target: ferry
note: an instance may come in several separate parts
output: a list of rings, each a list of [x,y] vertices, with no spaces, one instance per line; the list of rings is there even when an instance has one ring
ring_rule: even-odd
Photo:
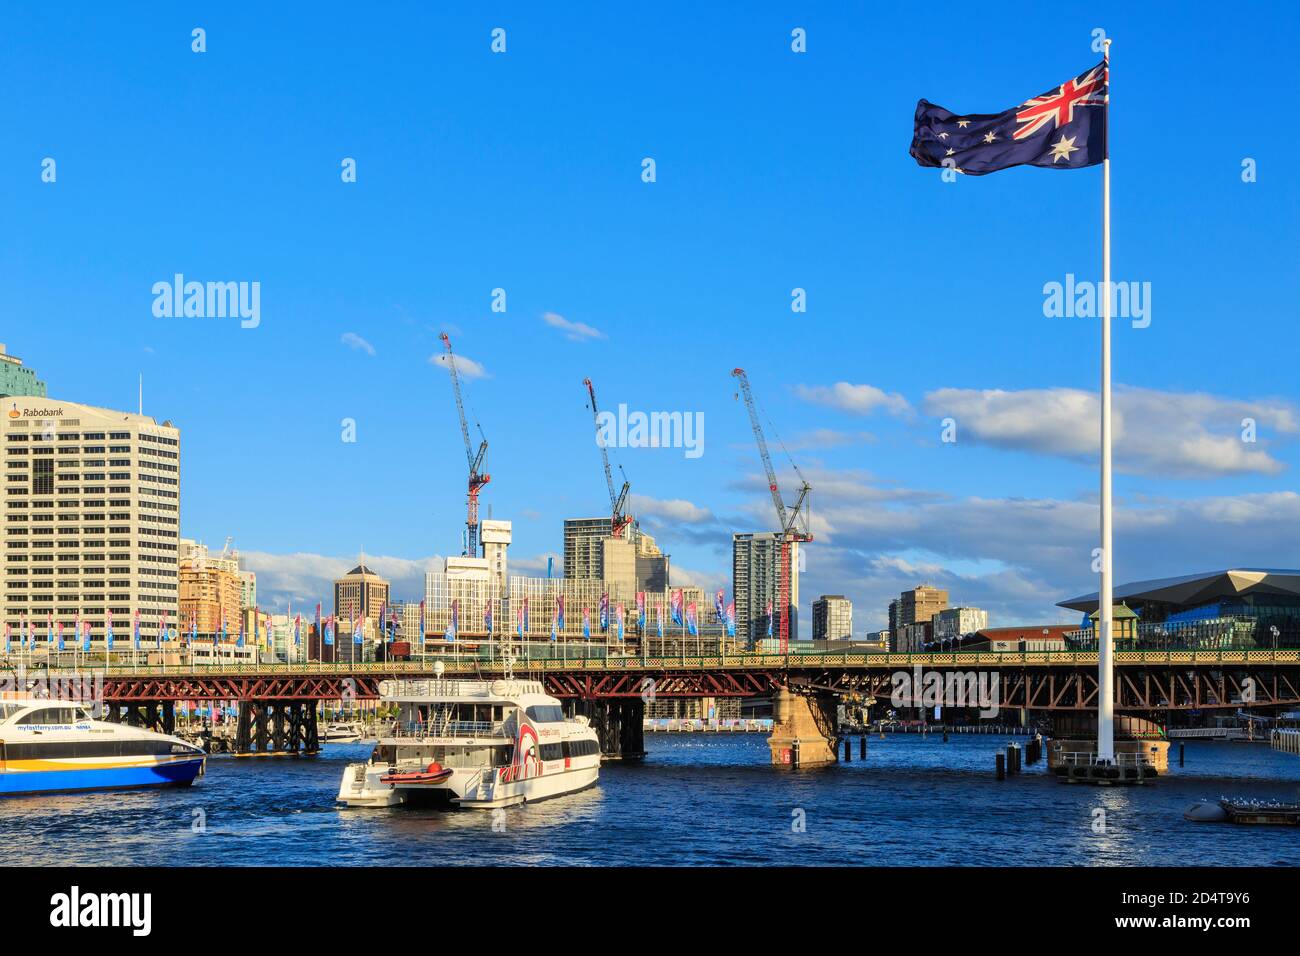
[[[205,754],[202,749],[175,737],[136,727],[93,720],[82,705],[71,701],[31,698],[0,699],[0,796],[161,786],[189,786],[204,768]]]
[[[463,808],[490,809],[537,801],[579,791],[597,783],[601,757],[598,736],[585,717],[565,717],[559,700],[546,694],[540,681],[506,678],[494,680],[393,680],[380,683],[381,701],[398,706],[398,718],[389,726],[380,725],[377,743],[368,762],[350,764],[344,771],[337,800],[350,807],[387,807],[404,804],[431,803]]]

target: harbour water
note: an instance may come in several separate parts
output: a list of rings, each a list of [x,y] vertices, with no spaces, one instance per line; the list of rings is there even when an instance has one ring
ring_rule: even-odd
[[[1188,742],[1186,767],[1176,767],[1178,744],[1171,746],[1171,774],[1145,787],[1104,789],[1058,784],[1040,764],[1005,782],[993,779],[993,754],[1009,737],[893,735],[869,739],[867,756],[834,767],[791,774],[770,766],[762,735],[647,735],[648,758],[641,764],[605,764],[597,788],[551,801],[508,809],[497,815],[471,811],[341,809],[334,802],[343,766],[369,754],[365,744],[328,745],[318,758],[300,760],[213,758],[193,789],[17,798],[0,801],[0,865],[670,865],[1191,865],[1214,861],[1249,866],[1300,866],[1300,828],[1188,823],[1182,811],[1198,800],[1231,796],[1300,800],[1300,759],[1257,744]]]

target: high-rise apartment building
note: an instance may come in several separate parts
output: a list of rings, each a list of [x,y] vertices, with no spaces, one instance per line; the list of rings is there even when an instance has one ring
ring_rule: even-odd
[[[15,634],[25,619],[43,633],[45,622],[61,622],[68,636],[78,621],[89,622],[93,642],[102,642],[110,613],[116,636],[128,637],[135,612],[140,613],[142,642],[152,645],[158,639],[165,614],[168,628],[177,629],[179,612],[178,559],[180,500],[179,429],[147,416],[30,396],[5,397],[0,422],[5,457],[4,524],[0,539],[0,562],[4,569],[0,608]]]
[[[179,631],[188,636],[192,627],[197,634],[207,638],[220,633],[223,617],[227,623],[228,635],[233,639],[238,630],[243,604],[242,588],[237,557],[224,552],[213,556],[205,545],[185,538],[181,543],[179,570],[179,600],[180,610]]]
[[[771,634],[774,639],[779,636],[779,571],[781,551],[779,534],[770,532],[733,534],[733,589],[736,607],[736,638],[750,646],[768,636],[769,624],[768,606],[771,606]],[[799,595],[798,560],[799,542],[790,542],[789,636],[792,641],[797,638]]]
[[[617,539],[611,535],[611,518],[566,519],[564,523],[564,578],[572,580],[601,580],[609,589],[659,591],[668,587],[670,558],[662,553],[651,536],[642,532],[635,521]]]
[[[812,640],[833,640],[850,639],[852,635],[852,602],[843,595],[822,595],[812,604]]]

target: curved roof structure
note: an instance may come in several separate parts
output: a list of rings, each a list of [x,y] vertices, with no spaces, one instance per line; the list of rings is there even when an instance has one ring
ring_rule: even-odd
[[[1190,607],[1220,599],[1238,597],[1250,594],[1276,594],[1293,596],[1300,599],[1300,570],[1285,569],[1242,568],[1123,584],[1114,588],[1114,599],[1129,604],[1150,601]],[[1057,603],[1062,607],[1085,612],[1095,611],[1098,606],[1098,593],[1094,592]]]

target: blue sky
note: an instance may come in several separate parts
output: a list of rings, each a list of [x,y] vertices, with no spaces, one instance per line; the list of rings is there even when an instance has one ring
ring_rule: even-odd
[[[1114,278],[1151,283],[1151,326],[1114,326],[1118,399],[1116,572],[1120,581],[1234,565],[1298,566],[1296,468],[1297,181],[1271,105],[1294,100],[1300,19],[1293,4],[1245,4],[1228,17],[1212,4],[965,5],[663,4],[621,11],[603,5],[317,4],[310,14],[212,3],[88,6],[72,24],[60,7],[0,11],[6,149],[0,152],[0,273],[7,299],[0,336],[66,399],[132,409],[143,372],[146,411],[183,428],[183,531],[219,546],[229,533],[259,571],[267,601],[313,598],[362,546],[410,597],[430,557],[460,551],[465,463],[437,332],[485,372],[465,382],[466,400],[492,445],[484,511],[515,521],[515,566],[536,567],[559,548],[561,520],[608,507],[581,379],[592,376],[603,406],[704,413],[705,455],[688,460],[679,449],[618,449],[645,525],[671,554],[681,580],[717,586],[729,578],[731,531],[767,529],[774,520],[731,368],[746,367],[763,410],[815,488],[803,604],[822,591],[853,597],[857,630],[883,625],[884,603],[901,588],[931,580],[1007,623],[1060,619],[1053,603],[1093,586],[1097,321],[1043,316],[1045,282],[1099,278],[1100,172],[1018,169],[947,184],[906,155],[918,97],[961,112],[1000,112],[1092,66],[1092,30],[1112,36]],[[200,281],[260,281],[261,325],[243,330],[235,319],[155,318],[151,286],[178,273]],[[1241,418],[1258,421],[1258,442],[1240,442]],[[357,160],[357,183],[340,182],[342,158]],[[807,29],[807,54],[790,51],[793,28]],[[790,312],[794,287],[807,289],[808,312]],[[955,444],[938,440],[946,416],[959,423]],[[357,420],[357,442],[341,442],[341,419]],[[507,53],[489,51],[495,27],[506,29]],[[192,28],[206,29],[207,52],[191,52]],[[56,159],[57,182],[40,182],[44,157]],[[655,159],[657,182],[641,182],[642,158]],[[507,312],[489,310],[496,287],[507,290]],[[1242,182],[1243,159],[1257,161],[1257,182]]]

